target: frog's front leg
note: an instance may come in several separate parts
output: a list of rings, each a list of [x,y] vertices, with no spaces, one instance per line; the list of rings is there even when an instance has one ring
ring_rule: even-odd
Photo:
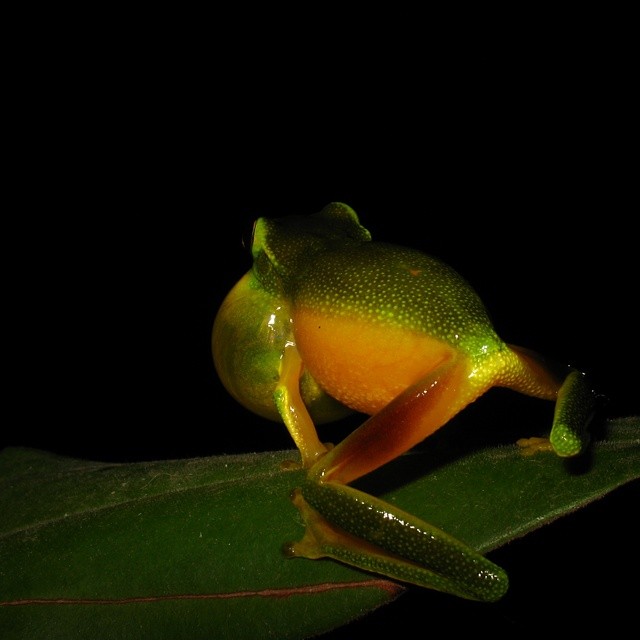
[[[551,450],[561,457],[572,457],[581,454],[586,448],[590,439],[588,428],[597,406],[598,398],[584,373],[569,367],[563,375],[552,371],[539,354],[515,345],[508,345],[519,370],[519,375],[505,385],[517,391],[542,398],[555,399],[555,406],[552,426],[547,446],[533,439],[523,440],[521,444],[540,450]]]
[[[288,555],[310,558],[330,557],[354,566],[408,582],[475,600],[494,601],[503,596],[508,586],[508,579],[504,571],[463,543],[435,527],[394,506],[344,484],[380,466],[413,446],[450,419],[458,410],[485,390],[469,384],[468,370],[463,359],[453,359],[406,391],[379,413],[372,417],[340,444],[318,460],[293,498],[305,521],[306,533],[302,540],[284,548]]]
[[[590,439],[588,427],[595,412],[598,398],[588,383],[586,376],[577,370],[571,370],[561,385],[557,392],[552,428],[549,436],[545,438],[539,437],[521,438],[516,443],[523,448],[524,455],[533,455],[538,452],[545,451],[550,451],[561,457],[572,457],[580,454],[585,450]]]
[[[303,367],[303,363],[294,342],[287,342],[282,355],[279,380],[274,393],[274,400],[278,411],[301,455],[303,468],[311,468],[316,460],[327,452],[327,447],[320,442],[315,426],[301,396],[299,386]]]

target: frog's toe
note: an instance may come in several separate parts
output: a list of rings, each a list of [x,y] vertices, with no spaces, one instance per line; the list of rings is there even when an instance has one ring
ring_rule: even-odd
[[[280,463],[281,470],[286,471],[297,471],[303,468],[303,464],[299,461],[288,459],[290,460],[285,460]]]
[[[521,454],[525,456],[530,456],[540,452],[552,452],[553,448],[549,438],[533,437],[528,438],[521,438],[516,441],[516,443],[521,449]]]

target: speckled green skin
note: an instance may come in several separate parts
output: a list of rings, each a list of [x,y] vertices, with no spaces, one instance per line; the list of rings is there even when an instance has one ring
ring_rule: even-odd
[[[504,343],[495,333],[484,305],[470,285],[453,269],[439,260],[416,250],[380,242],[362,244],[320,254],[306,261],[290,284],[291,297],[296,307],[309,307],[328,317],[358,318],[369,323],[395,327],[432,336],[461,351],[486,353],[488,349],[500,349]]]
[[[352,535],[367,541],[408,562],[400,563],[391,561],[385,555],[370,553],[365,557],[358,548],[351,548],[340,545],[323,545],[322,552],[328,556],[338,558],[347,563],[362,566],[366,564],[368,569],[382,573],[413,584],[429,584],[430,588],[455,594],[463,598],[492,602],[501,598],[508,590],[508,577],[502,569],[443,531],[387,503],[352,488],[347,492],[339,493],[320,483],[307,481],[301,489],[306,501],[330,522],[340,522],[341,528]],[[379,526],[381,521],[385,523],[384,527]]]
[[[358,317],[368,321],[392,325],[433,335],[457,348],[462,347],[464,336],[473,336],[472,342],[477,342],[479,336],[499,342],[482,302],[466,280],[445,263],[420,251],[381,242],[371,242],[370,234],[361,226],[352,210],[334,204],[317,214],[301,217],[295,216],[273,220],[260,219],[256,226],[253,245],[254,269],[265,288],[294,304],[310,306],[324,314]]]
[[[355,212],[349,206],[339,203],[332,203],[318,213],[304,216],[293,215],[281,218],[259,218],[255,224],[252,243],[253,269],[265,289],[286,299],[290,298],[294,286],[306,276],[306,268],[314,258],[325,252],[348,249],[372,240],[369,231],[361,225]]]

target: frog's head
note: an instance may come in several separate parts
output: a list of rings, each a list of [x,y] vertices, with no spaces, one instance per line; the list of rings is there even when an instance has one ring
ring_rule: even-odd
[[[335,202],[329,204],[317,213],[310,215],[295,215],[279,218],[259,218],[254,225],[251,251],[253,256],[255,273],[266,288],[277,287],[276,281],[285,283],[301,272],[305,265],[304,261],[318,253],[371,241],[371,233],[360,224],[358,217],[354,210],[346,204]]]

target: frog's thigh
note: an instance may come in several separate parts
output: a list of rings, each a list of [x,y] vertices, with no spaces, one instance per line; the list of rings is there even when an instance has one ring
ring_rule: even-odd
[[[408,388],[378,413],[373,416],[318,462],[311,472],[325,479],[346,484],[374,470],[407,451],[446,423],[463,408],[486,391],[491,384],[487,381],[478,384],[470,374],[470,365],[465,357],[458,356],[451,359]]]
[[[305,367],[326,393],[352,409],[368,415],[376,414],[406,389],[429,372],[437,369],[444,363],[458,356],[457,351],[448,344],[421,331],[414,331],[398,326],[391,326],[352,316],[330,316],[305,308],[297,307],[294,314],[296,342]]]

